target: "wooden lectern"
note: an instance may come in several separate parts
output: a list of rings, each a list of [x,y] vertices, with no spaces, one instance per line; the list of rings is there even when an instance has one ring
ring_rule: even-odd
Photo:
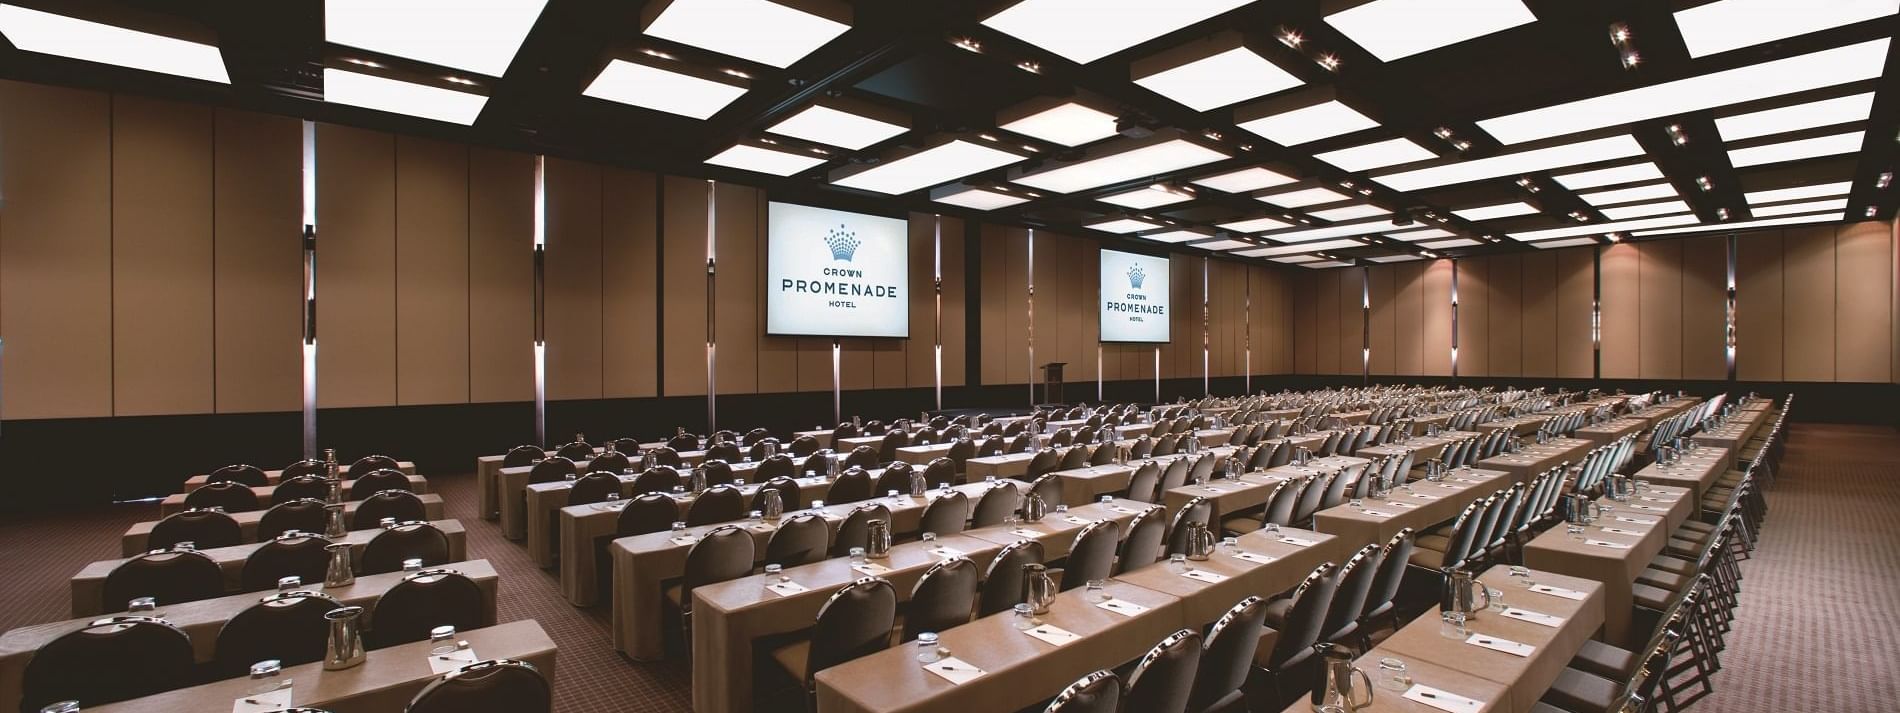
[[[1059,404],[1064,403],[1062,394],[1064,362],[1051,362],[1042,366],[1043,374],[1044,397],[1043,404]]]

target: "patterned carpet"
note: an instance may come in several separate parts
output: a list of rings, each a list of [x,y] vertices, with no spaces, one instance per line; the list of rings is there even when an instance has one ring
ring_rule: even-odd
[[[1743,563],[1745,592],[1713,694],[1693,707],[1697,711],[1732,712],[1772,710],[1887,711],[1900,696],[1900,577],[1900,473],[1900,433],[1882,428],[1804,424],[1794,429],[1781,477],[1769,495],[1772,508],[1755,558]],[[491,560],[501,575],[499,610],[502,620],[537,619],[560,646],[555,708],[563,713],[691,710],[685,665],[633,663],[611,649],[606,607],[578,610],[561,599],[557,577],[532,565],[523,547],[501,538],[497,524],[476,519],[473,475],[430,476],[432,486],[444,495],[449,515],[468,527],[470,555]],[[67,578],[88,562],[116,554],[118,537],[129,524],[156,516],[155,503],[11,517],[0,524],[0,557],[10,574],[0,586],[0,629],[66,618],[68,606]]]

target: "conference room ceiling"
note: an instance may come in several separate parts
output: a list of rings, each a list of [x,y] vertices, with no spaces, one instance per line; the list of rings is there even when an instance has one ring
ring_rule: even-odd
[[[0,2],[0,74],[13,78],[183,99],[764,186],[774,197],[851,208],[923,211],[1318,268],[1815,222],[1892,217],[1900,108],[1887,76],[1900,0],[1460,0],[483,0],[147,0],[67,2]]]

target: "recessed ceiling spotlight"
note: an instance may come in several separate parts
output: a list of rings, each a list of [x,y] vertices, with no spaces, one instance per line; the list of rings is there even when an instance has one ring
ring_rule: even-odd
[[[1363,196],[1368,196],[1372,195],[1374,191],[1370,188],[1363,187],[1357,190],[1358,193]]]
[[[1571,211],[1567,215],[1578,222],[1587,222],[1589,219],[1588,215],[1578,211]]]
[[[1710,178],[1706,176],[1698,176],[1695,181],[1699,189],[1704,192],[1712,191],[1712,182]]]
[[[728,75],[745,79],[750,79],[753,77],[750,74],[739,70],[728,68],[723,68],[721,71]]]
[[[1610,25],[1610,37],[1613,44],[1619,47],[1628,45],[1632,36],[1627,24],[1619,22]]]
[[[1613,232],[1606,235],[1606,236],[1611,243],[1615,243],[1619,242],[1624,238],[1622,233]]]
[[[1448,140],[1452,137],[1453,133],[1448,127],[1439,127],[1433,130],[1433,134],[1439,138]]]
[[[1531,193],[1537,193],[1542,189],[1533,181],[1527,177],[1521,177],[1515,180],[1515,184],[1519,187]]]
[[[671,54],[660,50],[649,48],[642,48],[640,51],[644,54],[655,57],[665,59],[677,59]],[[372,64],[371,66],[381,66]]]
[[[969,52],[978,53],[982,52],[982,46],[979,40],[967,37],[960,37],[952,39],[952,44]]]
[[[1891,185],[1893,178],[1893,172],[1889,171],[1880,174],[1876,181],[1876,189],[1886,189]]]
[[[1470,141],[1461,139],[1452,141],[1452,146],[1460,152],[1468,151],[1472,145]]]
[[[381,68],[385,66],[380,63],[368,60],[357,58],[344,58],[344,61],[350,63],[375,68]]]
[[[1871,218],[1875,216],[1877,212],[1877,208],[1871,205],[1866,207],[1864,214],[1867,217]]]
[[[1287,47],[1296,49],[1300,48],[1303,42],[1303,36],[1296,30],[1282,28],[1277,37],[1280,42]]]
[[[1688,141],[1686,134],[1680,124],[1671,124],[1666,127],[1666,131],[1673,145],[1680,146],[1686,144]]]
[[[472,86],[476,85],[475,81],[466,78],[454,76],[448,76],[443,78],[444,80],[451,83]]]
[[[1335,55],[1330,53],[1322,53],[1315,60],[1321,67],[1329,71],[1337,72],[1341,62],[1339,58]]]
[[[1720,220],[1726,220],[1730,217],[1730,213],[1729,209],[1725,207],[1717,208],[1716,214]]]
[[[1016,66],[1020,69],[1027,72],[1035,74],[1040,74],[1041,70],[1040,64],[1036,62],[1028,60],[1018,62]]]
[[[1621,63],[1625,69],[1635,69],[1641,61],[1640,53],[1633,51],[1628,51],[1622,54]]]

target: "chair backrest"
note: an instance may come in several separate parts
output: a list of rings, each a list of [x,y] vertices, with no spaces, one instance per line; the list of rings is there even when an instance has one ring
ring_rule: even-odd
[[[1171,461],[1164,470],[1159,490],[1163,493],[1180,487],[1186,484],[1192,464],[1187,457],[1178,457]]]
[[[682,485],[682,479],[678,469],[672,466],[660,465],[651,465],[636,477],[630,486],[632,494],[661,493],[669,492]]]
[[[1359,615],[1362,619],[1380,612],[1387,604],[1395,602],[1409,559],[1414,547],[1412,528],[1404,528],[1385,544],[1377,571]]]
[[[233,482],[252,487],[261,487],[270,484],[266,474],[261,468],[246,464],[234,464],[221,467],[211,472],[206,479],[207,484],[226,482]]]
[[[510,449],[505,453],[501,462],[501,468],[523,467],[531,465],[536,461],[545,457],[545,451],[538,445],[520,445]]]
[[[369,455],[358,459],[349,466],[341,477],[348,479],[354,479],[377,470],[400,470],[400,463],[393,458],[382,455]]]
[[[1293,523],[1298,524],[1309,523],[1314,515],[1319,509],[1326,493],[1337,476],[1337,472],[1325,472],[1310,477],[1296,504],[1293,515]]]
[[[530,468],[528,483],[538,483],[557,482],[578,474],[578,469],[574,460],[557,455],[542,460],[536,463]]]
[[[887,648],[895,619],[897,600],[894,587],[887,579],[867,577],[851,583],[832,595],[819,611],[811,636],[804,683],[809,690],[812,677],[822,670]]]
[[[1277,671],[1300,654],[1310,652],[1312,645],[1316,643],[1337,582],[1331,575],[1334,565],[1325,562],[1313,570],[1295,590],[1268,663],[1269,668]]]
[[[966,529],[970,513],[970,504],[967,496],[962,491],[952,491],[937,497],[925,506],[920,519],[919,532],[930,532],[940,536],[963,532]]]
[[[889,463],[896,460],[896,449],[910,445],[910,434],[902,429],[895,429],[886,433],[880,443],[877,453],[877,463]]]
[[[451,569],[426,569],[408,575],[379,598],[371,613],[366,639],[372,649],[405,643],[427,640],[431,629],[442,625],[454,626],[458,632],[492,625],[483,591],[472,579]]]
[[[218,597],[224,594],[223,570],[206,554],[189,550],[159,551],[155,550],[124,561],[108,573],[101,596],[106,607],[113,611],[124,610],[131,599],[142,597],[154,597],[161,606]]]
[[[969,558],[956,557],[936,563],[916,582],[910,597],[900,642],[914,641],[921,632],[941,632],[968,622],[974,609],[981,576],[980,568]]]
[[[275,505],[302,499],[315,499],[321,501],[327,498],[328,482],[322,475],[303,475],[283,480],[271,490],[271,503]]]
[[[1121,682],[1112,671],[1098,670],[1083,677],[1066,687],[1042,713],[1116,713],[1120,710]]]
[[[690,451],[700,449],[701,441],[697,435],[689,433],[679,433],[667,439],[666,446],[676,451]]]
[[[273,594],[243,610],[226,622],[217,634],[215,672],[219,678],[233,678],[246,675],[250,666],[259,661],[275,659],[287,667],[317,661],[323,657],[328,637],[328,624],[323,614],[343,606],[337,600],[320,592],[296,591]]]
[[[790,454],[782,452],[761,459],[753,475],[753,479],[761,481],[778,477],[796,477],[795,462]],[[730,467],[727,471],[730,478]]]
[[[833,557],[848,555],[851,549],[868,547],[870,520],[882,520],[888,526],[893,524],[889,508],[881,504],[871,504],[854,508],[839,525],[833,541],[832,552]]]
[[[1183,629],[1167,637],[1150,650],[1138,663],[1129,677],[1124,706],[1125,710],[1158,713],[1185,713],[1193,689],[1202,654],[1201,636],[1192,629]]]
[[[1044,562],[1043,548],[1040,542],[1033,540],[1021,540],[1005,546],[991,563],[986,572],[981,586],[977,617],[986,616],[1011,609],[1016,604],[1022,602],[1022,565]]]
[[[924,478],[930,487],[935,487],[956,482],[958,473],[961,469],[962,463],[967,460],[974,451],[974,442],[960,441],[952,446],[950,456],[934,458],[925,467],[923,471]],[[960,448],[964,457],[957,459]]]
[[[1212,477],[1215,466],[1221,461],[1220,457],[1211,452],[1205,452],[1196,458],[1190,467],[1189,480],[1193,482],[1199,482]]]
[[[681,597],[682,606],[690,606],[692,591],[695,587],[743,577],[752,571],[754,560],[754,541],[749,533],[735,524],[715,528],[704,535],[689,550],[681,583],[682,588]]]
[[[791,567],[823,561],[828,554],[830,531],[822,517],[812,513],[803,513],[784,519],[768,540],[763,561],[767,564],[778,564],[784,567]]]
[[[1054,470],[1069,470],[1087,467],[1089,463],[1089,458],[1093,449],[1087,441],[1074,443],[1068,450],[1063,452]]]
[[[1031,492],[1041,498],[1051,511],[1057,506],[1064,503],[1063,494],[1062,480],[1053,473],[1045,473],[1035,478],[1031,484]]]
[[[603,502],[619,495],[622,487],[622,482],[618,476],[611,472],[590,472],[574,481],[569,492],[568,505],[579,505]]]
[[[1136,440],[1130,448],[1130,458],[1146,458],[1152,456],[1155,445],[1155,440],[1152,436],[1144,435]]]
[[[650,468],[654,466],[664,466],[676,468],[683,466],[684,462],[677,449],[667,445],[648,450],[645,455],[646,465]]]
[[[1469,553],[1486,514],[1494,499],[1489,497],[1470,503],[1454,522],[1444,555],[1441,563],[1443,567],[1462,567]]]
[[[348,498],[352,500],[362,500],[381,492],[390,490],[413,491],[407,475],[399,471],[391,469],[381,469],[359,476],[349,484]]]
[[[322,581],[326,574],[329,556],[324,548],[330,542],[314,534],[295,533],[289,536],[270,540],[255,550],[245,559],[240,575],[240,591],[250,592],[274,589],[283,577],[298,576],[306,585]]]
[[[255,491],[249,486],[237,481],[222,481],[205,485],[187,494],[184,503],[186,507],[196,509],[217,507],[227,512],[244,512],[258,509],[260,505]]]
[[[74,700],[86,708],[135,698],[176,688],[193,679],[194,659],[191,642],[184,632],[161,619],[146,617],[118,617],[98,622],[63,635],[35,651],[21,674],[20,711],[35,711],[55,702]]]
[[[1162,470],[1161,465],[1152,461],[1147,461],[1137,467],[1131,477],[1127,493],[1128,499],[1150,503],[1156,502],[1160,493],[1159,487]]]
[[[289,480],[304,475],[326,476],[327,472],[327,465],[322,461],[310,459],[304,459],[288,465],[280,473],[280,481]]]
[[[1155,507],[1137,514],[1131,521],[1118,558],[1116,571],[1124,573],[1152,564],[1161,556],[1163,546],[1168,536],[1167,514],[1165,508]]]
[[[837,504],[861,501],[873,497],[872,491],[873,483],[871,476],[862,466],[852,465],[839,475],[829,486],[824,501],[828,504]]]
[[[1379,544],[1366,544],[1359,550],[1336,573],[1337,585],[1319,634],[1319,641],[1334,641],[1353,633],[1381,564],[1383,551]]]
[[[323,499],[303,498],[277,504],[268,509],[259,520],[257,538],[261,541],[267,541],[293,530],[320,534],[325,528],[327,515]]]
[[[807,457],[820,450],[821,445],[816,437],[809,435],[805,435],[794,438],[789,445],[790,455],[796,458],[802,458]]]
[[[914,470],[911,464],[900,461],[896,461],[889,464],[877,478],[873,494],[884,494],[894,490],[900,493],[910,493],[910,480]]]
[[[1368,464],[1362,463],[1356,463],[1347,466],[1329,480],[1318,507],[1323,510],[1338,506],[1345,501],[1345,492],[1349,486],[1363,481],[1368,470]]]
[[[701,493],[689,507],[684,521],[690,526],[696,526],[738,520],[746,516],[746,497],[738,486],[727,484],[710,488]]]
[[[1075,434],[1072,429],[1064,427],[1051,434],[1047,445],[1051,448],[1058,448],[1070,445],[1075,439]]]
[[[1087,460],[1087,465],[1098,466],[1108,465],[1115,462],[1120,446],[1113,443],[1099,444],[1093,448]]]
[[[400,571],[406,559],[421,559],[424,566],[434,566],[449,563],[450,549],[448,536],[430,522],[407,522],[377,534],[365,546],[358,565],[362,574],[373,574]]]
[[[787,477],[781,477],[765,481],[755,490],[749,510],[763,510],[765,491],[772,490],[779,492],[783,512],[788,512],[802,508],[802,490],[794,479]]]
[[[1286,480],[1277,485],[1268,497],[1262,516],[1262,522],[1285,526],[1292,524],[1294,520],[1294,509],[1308,485],[1311,477],[1301,477]]]
[[[547,713],[552,710],[551,687],[545,676],[528,662],[503,659],[483,661],[465,666],[425,686],[409,704],[404,713]]]
[[[643,450],[641,442],[637,438],[627,437],[622,437],[611,441],[617,451],[630,456],[637,456]]]
[[[1228,610],[1213,626],[1204,644],[1202,658],[1189,701],[1189,711],[1215,711],[1224,700],[1237,700],[1237,694],[1247,680],[1264,626],[1268,601],[1261,596],[1249,596]]]
[[[1020,506],[1021,497],[1014,482],[1000,481],[988,488],[978,500],[972,512],[971,527],[979,528],[1004,523]]]
[[[586,469],[589,472],[621,473],[631,468],[631,459],[624,453],[614,451],[612,452],[604,452],[594,456],[589,460]]]
[[[985,437],[979,445],[972,457],[984,457],[1002,454],[1008,449],[1011,437],[998,434]],[[967,467],[967,464],[960,464],[961,467]]]
[[[616,520],[616,537],[622,537],[666,531],[673,522],[680,521],[680,513],[677,501],[663,493],[644,493],[634,497],[622,510]]]
[[[1032,457],[1027,467],[1027,477],[1034,478],[1058,469],[1061,454],[1054,446],[1037,452]]]
[[[164,518],[154,525],[147,539],[147,549],[165,549],[182,542],[192,542],[199,550],[236,545],[242,543],[242,531],[237,521],[226,513],[215,510],[186,510]]]
[[[1175,514],[1169,528],[1167,550],[1169,554],[1187,553],[1188,535],[1195,523],[1205,526],[1211,526],[1216,519],[1215,502],[1204,497],[1196,496],[1183,505]]]
[[[834,444],[841,439],[858,437],[861,432],[859,427],[854,423],[848,421],[839,424],[832,432],[832,441]]]
[[[386,518],[393,519],[397,522],[421,521],[427,519],[426,508],[420,497],[406,490],[384,490],[358,502],[352,520],[352,529],[368,529],[376,527]]]
[[[1089,581],[1107,579],[1113,572],[1117,548],[1120,543],[1119,525],[1111,520],[1100,520],[1084,526],[1074,539],[1067,557],[1060,589],[1066,590],[1081,586]]]
[[[1248,471],[1263,471],[1270,467],[1271,461],[1277,451],[1284,446],[1282,441],[1264,443],[1255,448],[1249,456],[1246,466]]]

